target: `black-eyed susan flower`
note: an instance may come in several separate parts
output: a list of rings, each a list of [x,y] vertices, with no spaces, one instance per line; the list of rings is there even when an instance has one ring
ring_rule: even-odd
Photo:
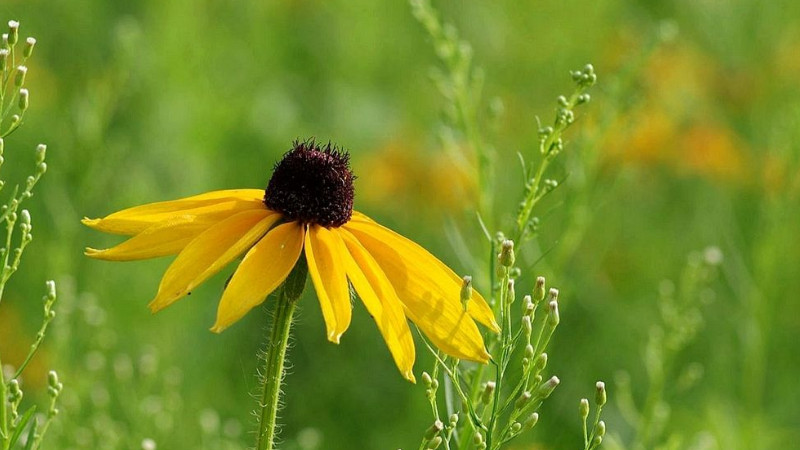
[[[477,290],[465,307],[460,300],[461,280],[453,271],[422,247],[353,210],[354,189],[348,154],[328,145],[320,148],[313,140],[296,144],[276,166],[266,189],[243,189],[215,191],[178,200],[154,203],[122,210],[101,219],[83,219],[84,224],[99,231],[133,236],[117,246],[102,250],[88,248],[85,253],[92,258],[116,261],[136,260],[178,254],[164,275],[150,309],[156,312],[174,303],[237,258],[244,255],[223,293],[212,330],[220,333],[262,302],[286,279],[303,254],[323,313],[329,340],[337,343],[351,322],[350,284],[377,324],[401,373],[412,382],[415,349],[407,318],[414,322],[433,343],[449,356],[486,363],[489,357],[475,320],[495,331],[499,330],[491,309]]]

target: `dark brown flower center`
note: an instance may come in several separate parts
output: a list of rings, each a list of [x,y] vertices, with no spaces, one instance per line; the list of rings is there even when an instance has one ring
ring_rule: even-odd
[[[287,152],[275,166],[272,176],[265,191],[264,202],[269,209],[279,212],[288,219],[307,224],[315,223],[327,227],[338,227],[348,222],[352,214],[354,195],[353,181],[355,177],[349,167],[349,154],[331,145],[319,146],[313,139],[303,142],[295,141],[293,149]]]

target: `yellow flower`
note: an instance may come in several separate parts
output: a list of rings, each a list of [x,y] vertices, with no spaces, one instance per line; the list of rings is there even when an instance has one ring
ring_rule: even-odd
[[[276,166],[266,190],[244,189],[215,191],[178,200],[148,204],[119,211],[101,219],[83,219],[84,224],[97,230],[133,237],[112,248],[101,250],[87,248],[86,254],[94,258],[115,261],[136,260],[178,254],[162,278],[156,295],[149,305],[154,313],[172,304],[238,257],[244,256],[222,295],[212,332],[221,332],[238,320],[280,286],[303,254],[320,304],[330,341],[337,343],[351,322],[350,283],[376,322],[396,364],[405,378],[414,381],[412,369],[415,358],[413,338],[406,318],[414,322],[431,341],[444,352],[458,358],[486,363],[489,358],[475,320],[495,331],[499,330],[491,309],[481,295],[475,291],[465,310],[460,300],[461,279],[443,263],[417,244],[353,210],[353,175],[349,168],[347,153],[308,141],[296,144]]]

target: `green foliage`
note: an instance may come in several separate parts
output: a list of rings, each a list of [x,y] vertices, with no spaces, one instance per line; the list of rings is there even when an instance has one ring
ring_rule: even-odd
[[[671,411],[657,442],[669,443],[679,435],[688,448],[791,448],[799,437],[796,341],[798,330],[800,187],[800,105],[797,22],[799,2],[632,2],[628,1],[434,2],[437,8],[459,31],[456,41],[470,41],[469,71],[439,61],[436,48],[405,2],[354,0],[268,2],[8,1],[0,7],[3,16],[18,18],[38,40],[24,80],[30,92],[24,125],[6,137],[5,194],[18,182],[22,192],[37,143],[49,142],[48,175],[25,205],[36,219],[36,234],[0,302],[0,347],[5,365],[20,366],[40,328],[42,279],[58,280],[58,317],[26,371],[20,418],[36,403],[38,415],[48,407],[46,368],[57,366],[64,388],[44,448],[137,448],[154,443],[160,448],[243,448],[251,442],[255,354],[263,340],[265,319],[255,312],[220,336],[208,332],[226,274],[194,292],[190,298],[153,317],[146,308],[166,263],[103,264],[80,257],[89,232],[80,228],[79,219],[137,204],[224,188],[265,186],[271,166],[297,136],[334,140],[350,150],[357,175],[356,207],[426,247],[460,273],[472,273],[476,291],[488,293],[496,254],[475,220],[479,194],[494,200],[480,215],[487,227],[513,238],[527,174],[521,174],[517,153],[524,154],[527,168],[540,168],[539,129],[551,125],[555,94],[570,95],[569,72],[590,60],[601,79],[591,90],[592,103],[576,110],[577,123],[562,134],[565,148],[546,170],[559,187],[538,201],[531,215],[540,219],[533,239],[515,242],[518,298],[533,291],[537,274],[559,287],[560,323],[548,345],[547,377],[557,374],[562,382],[541,407],[538,424],[509,445],[579,448],[584,444],[577,399],[588,397],[597,379],[607,380],[609,399],[601,414],[608,429],[603,445],[634,442],[638,427],[625,421],[615,374],[627,371],[633,404],[642,409],[651,386],[644,353],[653,326],[665,326],[656,289],[664,278],[676,278],[691,252],[714,244],[726,256],[708,287],[717,293],[713,303],[701,307],[703,325],[673,357],[663,398]],[[355,307],[353,324],[339,347],[326,343],[317,302],[310,293],[299,301],[282,421],[283,449],[415,448],[432,421],[423,387],[411,388],[402,380],[363,308]],[[465,116],[479,125],[488,162],[482,189],[474,189],[478,160],[456,157],[473,153],[461,123]],[[455,111],[441,92],[454,73],[470,73],[462,84],[481,91]],[[672,391],[686,370],[703,375],[683,391]],[[4,133],[19,109],[9,89]],[[416,375],[433,367],[434,357],[420,351]],[[464,183],[468,194],[449,196],[449,189]],[[591,434],[595,411],[592,400],[586,431]],[[446,387],[440,368],[440,400]]]
[[[560,321],[557,288],[546,293],[544,277],[538,277],[531,295],[525,295],[521,309],[511,309],[516,299],[515,286],[523,274],[516,263],[515,242],[523,242],[534,237],[540,220],[533,214],[535,205],[558,186],[558,182],[545,178],[548,167],[564,149],[562,134],[575,120],[574,108],[591,100],[587,91],[598,79],[589,63],[581,70],[570,72],[577,89],[568,99],[560,95],[553,125],[539,128],[539,164],[528,164],[524,154],[518,153],[524,175],[524,191],[510,241],[502,231],[490,230],[481,219],[480,224],[491,247],[490,268],[491,304],[500,325],[499,335],[488,333],[485,337],[495,371],[487,371],[485,366],[471,367],[454,359],[449,361],[428,345],[436,360],[432,375],[424,373],[425,391],[434,416],[434,425],[426,432],[419,450],[437,448],[441,445],[447,449],[499,449],[536,425],[539,420],[541,406],[561,382],[555,375],[544,380],[548,358],[548,345]],[[417,18],[427,29],[439,57],[448,69],[447,75],[437,77],[438,85],[447,102],[446,110],[459,111],[458,120],[451,119],[451,127],[460,133],[452,133],[469,144],[460,147],[472,152],[462,158],[478,160],[479,173],[486,171],[492,174],[481,125],[474,112],[480,107],[481,86],[469,81],[475,71],[470,65],[471,46],[459,40],[454,27],[442,23],[427,0],[413,0],[411,4]],[[599,391],[593,423],[588,427],[588,401],[582,410],[584,448],[588,450],[600,446],[606,431],[605,423],[599,419],[606,397],[604,382],[597,382]],[[479,175],[479,219],[493,211],[486,205],[493,204],[493,184],[484,181],[493,176]],[[472,277],[465,277],[461,302],[470,302]],[[442,399],[437,398],[440,368],[447,386]],[[445,426],[440,416],[438,403],[445,403],[450,420]],[[466,415],[467,420],[459,421],[459,414]]]
[[[43,298],[43,318],[39,329],[23,360],[6,375],[4,366],[0,357],[0,447],[4,450],[12,448],[39,449],[51,421],[58,412],[56,402],[62,389],[57,373],[51,370],[47,376],[47,393],[49,397],[49,407],[41,418],[35,414],[37,405],[28,406],[23,412],[22,376],[44,339],[49,325],[56,315],[53,308],[56,298],[56,289],[54,281],[46,281],[46,293]],[[24,43],[20,42],[19,23],[13,20],[8,22],[8,31],[2,34],[2,44],[0,48],[0,168],[5,163],[6,138],[18,129],[29,106],[29,92],[25,83],[28,70],[26,63],[31,56],[36,42],[32,37],[27,38]],[[36,147],[34,171],[26,178],[22,192],[16,185],[0,209],[0,219],[5,225],[5,235],[0,253],[0,304],[4,299],[7,284],[19,267],[24,251],[33,238],[31,216],[27,209],[20,209],[21,205],[32,196],[34,188],[47,168],[45,161],[46,145],[40,144]],[[6,186],[5,180],[0,180],[0,189]]]

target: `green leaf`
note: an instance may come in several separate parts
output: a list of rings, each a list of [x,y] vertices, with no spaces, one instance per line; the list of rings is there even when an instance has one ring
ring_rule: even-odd
[[[9,444],[9,447],[13,447],[18,440],[23,431],[35,412],[36,408],[36,405],[33,405],[23,414],[20,421],[17,425],[14,432],[11,437]]]
[[[34,444],[36,440],[36,431],[38,427],[38,421],[34,420],[31,425],[29,429],[26,443],[25,450],[31,450],[34,448]]]

